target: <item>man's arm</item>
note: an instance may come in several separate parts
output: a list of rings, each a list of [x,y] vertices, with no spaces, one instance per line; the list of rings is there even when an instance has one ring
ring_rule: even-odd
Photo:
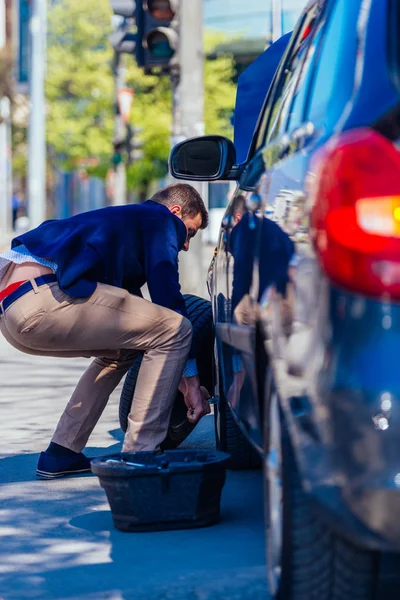
[[[153,302],[176,311],[187,317],[185,303],[180,290],[178,264],[178,255],[179,249],[178,234],[174,223],[167,220],[158,220],[149,222],[151,229],[144,233],[146,237],[144,245],[145,249],[145,270],[149,292]],[[192,341],[192,345],[179,388],[183,393],[185,402],[188,409],[188,421],[195,423],[203,416],[211,411],[207,400],[209,396],[206,390],[200,386],[200,381],[197,373],[195,345]]]
[[[150,295],[153,302],[159,305],[173,310],[185,316],[187,316],[184,300],[180,290],[178,266],[178,256],[179,248],[178,235],[175,224],[170,219],[151,219],[146,222],[147,230],[143,232],[144,239],[145,265],[145,274]]]
[[[211,412],[210,406],[208,402],[209,394],[207,390],[201,385],[198,376],[193,377],[183,377],[179,386],[179,390],[182,392],[187,409],[188,407],[187,417],[190,422],[195,424],[205,415]]]

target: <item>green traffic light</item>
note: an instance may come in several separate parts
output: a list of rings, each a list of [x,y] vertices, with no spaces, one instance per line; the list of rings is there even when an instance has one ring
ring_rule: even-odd
[[[149,47],[149,49],[152,55],[158,58],[170,58],[174,55],[174,50],[172,49],[167,41],[163,41],[165,42],[159,42]]]
[[[112,163],[117,166],[118,165],[122,163],[122,154],[120,153],[114,153],[113,157],[112,158]]]
[[[154,57],[162,59],[168,59],[172,57],[175,53],[175,49],[171,45],[170,41],[166,35],[162,32],[158,30],[152,32],[148,35],[147,42],[148,50]]]

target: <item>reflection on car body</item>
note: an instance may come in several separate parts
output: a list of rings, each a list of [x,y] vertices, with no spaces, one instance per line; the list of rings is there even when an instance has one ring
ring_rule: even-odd
[[[218,443],[232,454],[235,466],[253,466],[252,450],[257,449],[264,465],[268,581],[272,596],[280,599],[363,600],[394,597],[384,590],[381,567],[388,551],[395,565],[390,594],[399,578],[400,524],[396,516],[400,508],[400,382],[397,357],[400,350],[400,149],[400,4],[394,0],[310,0],[298,23],[267,94],[246,162],[237,166],[219,161],[209,175],[238,182],[236,193],[226,210],[210,277],[215,325],[220,408],[217,412]],[[233,144],[225,138],[218,138],[219,156],[232,155]],[[228,422],[231,417],[250,444],[247,448]],[[171,156],[186,155],[190,140],[176,147]],[[239,198],[243,209],[240,218],[235,220],[235,203]]]

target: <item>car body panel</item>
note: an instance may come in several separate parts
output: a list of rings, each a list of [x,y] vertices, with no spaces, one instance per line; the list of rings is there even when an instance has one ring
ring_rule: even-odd
[[[271,378],[287,425],[303,485],[319,511],[332,527],[359,545],[386,551],[400,551],[400,527],[395,516],[400,508],[400,378],[396,363],[400,347],[400,303],[388,297],[368,297],[336,286],[324,272],[313,243],[311,213],[315,200],[313,189],[317,177],[316,160],[321,150],[345,132],[368,127],[395,142],[392,149],[399,149],[400,129],[400,53],[397,40],[400,21],[400,8],[394,0],[311,0],[300,18],[266,96],[251,146],[248,160],[237,173],[238,185],[223,219],[217,251],[209,278],[216,326],[220,393],[226,398],[241,428],[261,454],[268,445],[262,434],[264,415],[269,414]],[[374,164],[368,164],[368,172],[375,173]],[[238,206],[245,206],[238,216]]]
[[[264,148],[265,162],[270,165],[267,204],[269,213],[296,242],[296,260],[290,271],[291,282],[285,298],[269,291],[261,303],[261,318],[269,335],[269,351],[277,388],[291,433],[305,488],[337,517],[341,516],[342,532],[373,547],[395,549],[400,548],[398,527],[393,522],[393,511],[399,504],[398,477],[400,462],[397,448],[400,431],[400,425],[392,412],[390,425],[379,404],[397,397],[399,390],[391,357],[399,342],[398,332],[383,330],[393,310],[397,314],[397,306],[350,295],[342,290],[336,290],[320,270],[309,236],[309,219],[311,204],[306,181],[314,176],[310,159],[320,145],[338,130],[341,120],[343,130],[356,126],[371,125],[382,113],[399,103],[399,99],[388,73],[381,69],[375,69],[380,92],[374,94],[373,110],[366,94],[371,93],[371,69],[360,72],[361,65],[355,63],[352,101],[342,102],[345,108],[340,118],[329,109],[323,119],[311,122],[310,137],[300,152],[293,142],[294,151],[277,164],[273,162],[274,148]],[[364,46],[367,57],[371,45],[382,65],[386,7],[375,2],[368,16],[360,13],[357,21],[358,43]],[[386,358],[379,371],[378,364],[380,355]],[[342,3],[342,17],[349,8]],[[336,2],[335,11],[340,12],[340,2]],[[376,35],[380,24],[382,36]],[[380,423],[387,429],[379,431]]]
[[[285,232],[296,245],[296,252],[288,264],[288,282],[283,294],[272,285],[260,289],[260,277],[255,273],[266,250],[262,227],[242,243],[240,254],[247,259],[246,280],[239,303],[251,291],[252,311],[247,310],[248,343],[243,363],[247,377],[253,381],[252,398],[230,404],[254,443],[259,426],[250,428],[251,414],[260,416],[259,391],[255,386],[256,374],[248,375],[256,363],[254,338],[257,322],[261,323],[265,344],[282,406],[290,431],[305,488],[335,523],[338,516],[342,533],[371,547],[391,550],[400,548],[400,532],[393,522],[393,511],[399,506],[400,464],[398,449],[400,425],[397,405],[400,385],[397,381],[394,357],[399,344],[397,317],[399,307],[356,296],[334,287],[320,269],[309,235],[310,198],[309,184],[313,176],[312,158],[318,148],[339,131],[372,124],[399,103],[398,93],[388,70],[381,67],[386,61],[387,6],[383,3],[348,2],[338,0],[327,4],[314,38],[310,44],[298,85],[305,97],[308,86],[309,99],[296,97],[300,107],[297,112],[288,110],[282,133],[268,143],[268,125],[263,142],[242,177],[236,194],[259,194],[265,215]],[[343,36],[331,64],[332,72],[322,76],[317,69],[345,27],[358,35]],[[316,81],[325,82],[338,92],[327,97],[324,109],[319,112],[312,95]],[[234,229],[224,231],[224,253],[220,267],[222,277],[235,270],[227,248]],[[242,334],[233,313],[230,318],[228,348],[245,349],[239,341]],[[232,274],[226,285],[226,296],[232,301]],[[389,314],[393,321],[390,330],[384,329],[383,321],[388,323]],[[390,412],[382,412],[382,406],[388,406],[392,402]],[[278,74],[274,85],[278,86],[282,74]],[[264,111],[272,110],[266,104]],[[229,352],[225,350],[224,363]]]

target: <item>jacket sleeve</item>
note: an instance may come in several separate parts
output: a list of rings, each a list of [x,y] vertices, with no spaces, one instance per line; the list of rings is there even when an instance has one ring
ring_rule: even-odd
[[[147,230],[143,232],[144,253],[145,265],[145,272],[149,291],[152,301],[157,304],[173,310],[187,317],[184,299],[181,293],[180,289],[178,266],[178,235],[175,225],[172,220],[166,219],[153,219],[147,222]]]

